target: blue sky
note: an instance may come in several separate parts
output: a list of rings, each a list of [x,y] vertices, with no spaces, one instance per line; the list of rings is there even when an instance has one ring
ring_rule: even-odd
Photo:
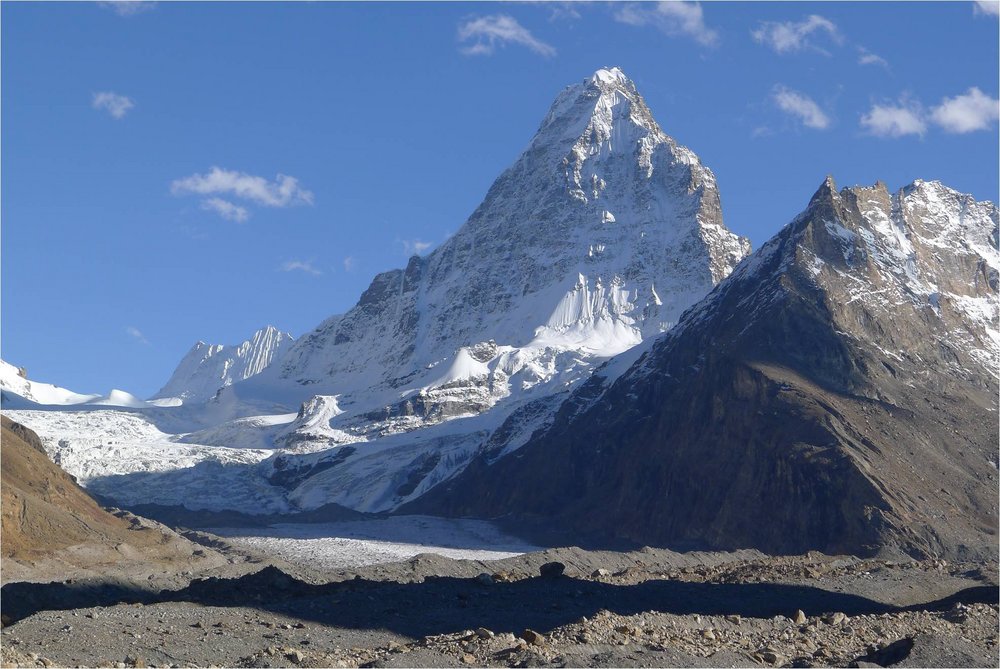
[[[995,3],[907,3],[497,4],[159,3],[154,5],[4,2],[0,8],[2,23],[2,357],[29,370],[30,377],[84,392],[106,392],[115,386],[145,397],[156,391],[195,340],[235,344],[268,322],[299,336],[330,315],[350,308],[376,272],[405,265],[407,254],[432,249],[464,223],[494,179],[525,147],[558,91],[603,66],[619,65],[636,83],[665,131],[695,151],[718,176],[726,224],[758,246],[801,210],[828,172],[843,186],[883,179],[893,190],[917,178],[936,179],[983,200],[998,198],[998,24]]]

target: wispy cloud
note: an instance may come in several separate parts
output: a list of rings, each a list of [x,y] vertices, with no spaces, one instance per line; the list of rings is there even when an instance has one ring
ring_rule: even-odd
[[[781,110],[795,117],[805,126],[816,129],[825,129],[830,126],[831,120],[815,101],[808,96],[780,85],[773,89],[772,99]]]
[[[927,130],[927,126],[922,107],[917,103],[904,98],[897,103],[874,104],[868,113],[863,115],[861,119],[861,126],[871,134],[880,137],[897,138],[909,135],[915,135],[923,137]]]
[[[982,130],[987,130],[1000,118],[1000,101],[985,94],[977,87],[972,87],[963,95],[959,95],[952,98],[944,98],[940,104],[931,110],[931,120],[949,133],[962,134]]]
[[[470,19],[458,25],[458,41],[464,44],[458,48],[461,53],[468,55],[492,55],[499,48],[512,44],[523,46],[540,55],[548,57],[556,55],[556,48],[538,39],[527,29],[511,16],[503,14],[496,14]]]
[[[753,39],[780,54],[790,53],[806,50],[812,50],[829,55],[827,51],[816,44],[813,37],[824,34],[835,43],[840,44],[843,39],[835,23],[824,17],[817,15],[811,15],[799,22],[790,21],[784,22],[761,22],[758,28],[751,32]]]
[[[209,211],[213,211],[217,213],[224,219],[242,223],[249,219],[249,213],[247,209],[221,198],[214,197],[204,200],[201,204],[201,209]]]
[[[127,326],[125,329],[125,333],[143,344],[148,345],[150,343],[139,329],[133,326]]]
[[[113,11],[120,16],[126,17],[131,16],[154,9],[158,2],[150,0],[106,0],[97,3],[99,7]]]
[[[92,108],[106,111],[116,120],[124,117],[135,105],[133,100],[126,96],[109,91],[94,93],[92,99]]]
[[[305,260],[290,260],[285,262],[280,266],[280,270],[286,272],[300,271],[315,276],[320,276],[323,272],[315,267],[311,261]]]
[[[213,166],[207,174],[197,174],[173,181],[171,185],[171,192],[176,195],[192,194],[207,195],[228,195],[248,200],[261,206],[278,207],[313,203],[313,193],[300,187],[297,179],[286,175],[278,174],[274,182],[261,177]]]
[[[862,46],[857,46],[858,56],[858,64],[863,65],[874,65],[879,66],[887,70],[889,69],[889,64],[885,59]]]
[[[719,41],[719,35],[717,31],[708,27],[705,23],[702,6],[697,2],[683,2],[674,0],[655,3],[631,3],[620,5],[613,17],[619,22],[635,26],[653,26],[669,36],[685,36],[690,37],[703,46],[716,46]]]
[[[566,20],[570,21],[577,20],[582,18],[578,8],[586,4],[578,0],[568,1],[551,1],[542,3],[550,9],[549,21]]]
[[[996,0],[976,0],[973,4],[973,10],[975,15],[985,15],[989,16],[1000,17],[1000,1]]]
[[[404,254],[408,257],[414,255],[421,255],[433,246],[433,243],[423,241],[419,239],[407,240],[397,239],[396,242],[402,245]]]
[[[357,266],[357,260],[352,256],[348,256],[343,259],[343,265],[345,272],[351,272],[355,270]]]

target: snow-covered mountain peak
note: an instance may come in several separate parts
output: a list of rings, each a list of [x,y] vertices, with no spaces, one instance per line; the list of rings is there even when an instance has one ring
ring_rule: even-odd
[[[634,85],[619,67],[599,68],[590,78],[591,83],[598,85],[603,85],[616,86],[620,85],[629,86],[634,89]]]
[[[426,257],[411,259],[406,269],[379,274],[351,312],[327,322],[301,340],[281,363],[280,378],[328,394],[351,391],[416,373],[453,357],[459,349],[492,339],[502,346],[523,347],[542,341],[609,355],[672,326],[683,310],[702,296],[749,252],[749,242],[724,228],[714,175],[689,151],[662,132],[633,83],[618,68],[606,68],[562,91],[525,151],[494,183],[480,206],[451,238]]]
[[[635,142],[650,135],[657,142],[669,140],[657,123],[635,85],[618,67],[599,70],[589,78],[568,87],[557,97],[531,143],[531,147],[564,151],[571,145],[577,153],[588,147],[587,153],[619,151],[626,152],[635,149]],[[685,158],[693,158],[694,154],[684,151]]]
[[[55,385],[30,380],[25,369],[0,360],[0,388],[3,392],[3,402],[5,409],[10,404],[17,405],[20,397],[32,403],[58,405],[80,404],[101,398],[95,394],[90,395],[77,393]]]
[[[222,388],[257,375],[278,358],[293,341],[293,337],[268,324],[254,333],[250,338],[237,345],[210,344],[199,340],[183,358],[168,382],[154,397],[159,398],[179,398],[189,403],[209,400]]]

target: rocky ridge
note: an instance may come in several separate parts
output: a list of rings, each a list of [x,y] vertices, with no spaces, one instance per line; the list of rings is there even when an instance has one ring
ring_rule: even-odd
[[[739,267],[632,366],[611,362],[562,406],[551,428],[537,435],[512,458],[493,462],[483,454],[459,476],[407,509],[487,518],[505,515],[558,525],[579,532],[595,531],[661,545],[725,548],[753,547],[774,553],[811,549],[866,554],[891,545],[911,554],[937,556],[996,555],[997,492],[996,449],[997,269],[997,208],[932,182],[917,182],[890,196],[884,186],[838,190],[828,178],[804,212]]]

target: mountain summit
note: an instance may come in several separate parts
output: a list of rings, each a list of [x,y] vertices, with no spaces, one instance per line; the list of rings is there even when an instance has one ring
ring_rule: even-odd
[[[615,354],[674,325],[681,312],[703,296],[749,252],[749,243],[724,228],[714,174],[690,151],[662,132],[633,83],[618,68],[604,69],[559,94],[525,152],[493,183],[484,200],[461,229],[428,257],[412,257],[407,268],[378,275],[356,306],[343,316],[335,316],[297,342],[276,372],[279,378],[329,393],[343,393],[409,375],[454,358],[457,348],[489,342],[521,348],[542,342],[604,356]]]

